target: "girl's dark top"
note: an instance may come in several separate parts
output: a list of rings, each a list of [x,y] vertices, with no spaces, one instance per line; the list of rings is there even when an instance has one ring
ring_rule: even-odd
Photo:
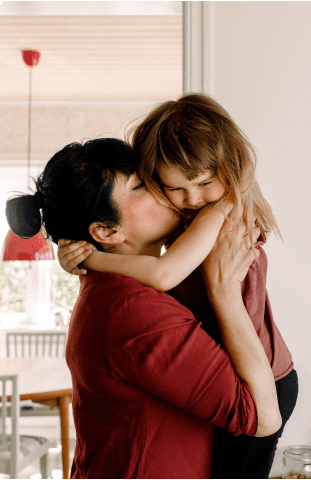
[[[256,246],[260,251],[259,262],[254,260],[241,287],[244,304],[251,319],[268,358],[276,381],[284,377],[292,370],[294,366],[291,355],[274,321],[270,303],[266,287],[267,267],[267,257],[262,246],[263,242],[258,242]],[[221,344],[221,336],[215,316],[207,296],[204,283],[199,270],[196,270],[182,283],[168,292],[183,305],[190,309],[197,320],[202,322],[201,326],[216,342]]]

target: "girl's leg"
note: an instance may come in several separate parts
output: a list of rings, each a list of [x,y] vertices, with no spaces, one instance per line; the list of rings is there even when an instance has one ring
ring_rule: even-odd
[[[273,450],[270,461],[269,466],[269,472],[270,472],[277,447],[277,443],[282,434],[286,423],[290,417],[295,407],[298,395],[298,376],[296,370],[293,369],[287,376],[276,382],[276,386],[279,405],[280,410],[282,418],[282,426],[278,433],[278,438]]]
[[[298,392],[298,383],[297,374],[295,370],[282,379],[276,382],[276,386],[282,420],[282,426],[279,431],[272,435],[267,437],[250,437],[243,435],[239,437],[235,437],[223,429],[219,428],[215,428],[215,437],[213,451],[212,478],[232,479],[237,478],[243,479],[268,478],[271,468],[278,441],[282,434],[284,427],[292,412],[296,403]]]

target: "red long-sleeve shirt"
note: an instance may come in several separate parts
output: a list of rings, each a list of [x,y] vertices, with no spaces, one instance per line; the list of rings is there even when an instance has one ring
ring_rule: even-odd
[[[72,317],[66,352],[67,363],[71,371],[73,384],[73,412],[77,436],[77,440],[71,478],[210,478],[211,459],[213,436],[213,424],[225,428],[234,435],[245,434],[254,435],[257,428],[257,411],[253,396],[246,384],[236,374],[225,351],[209,336],[204,332],[189,310],[182,306],[173,298],[166,294],[145,286],[133,279],[113,274],[103,274],[89,271],[87,276],[80,277],[81,289]]]

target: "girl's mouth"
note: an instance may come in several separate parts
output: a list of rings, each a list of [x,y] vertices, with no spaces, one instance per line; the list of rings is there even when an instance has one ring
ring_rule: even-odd
[[[187,218],[194,218],[201,209],[201,208],[199,209],[184,209],[182,213],[183,213],[183,215]]]

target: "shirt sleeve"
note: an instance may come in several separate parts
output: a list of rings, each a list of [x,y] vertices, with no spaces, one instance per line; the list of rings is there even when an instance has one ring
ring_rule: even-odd
[[[241,285],[241,291],[245,307],[251,319],[259,338],[261,339],[262,330],[265,322],[267,289],[266,291],[267,263],[267,257],[265,252],[261,245],[257,243],[256,248],[260,251],[260,255],[258,261],[254,260],[249,269],[247,275]]]
[[[200,323],[196,322],[191,312],[168,295],[146,287],[144,291],[129,295],[118,304],[110,313],[108,350],[106,352],[111,375],[121,380],[129,382],[163,399],[172,404],[225,429],[234,435],[246,434],[251,436],[256,433],[258,421],[255,400],[250,390],[244,381],[238,377],[226,352],[200,328]]]

